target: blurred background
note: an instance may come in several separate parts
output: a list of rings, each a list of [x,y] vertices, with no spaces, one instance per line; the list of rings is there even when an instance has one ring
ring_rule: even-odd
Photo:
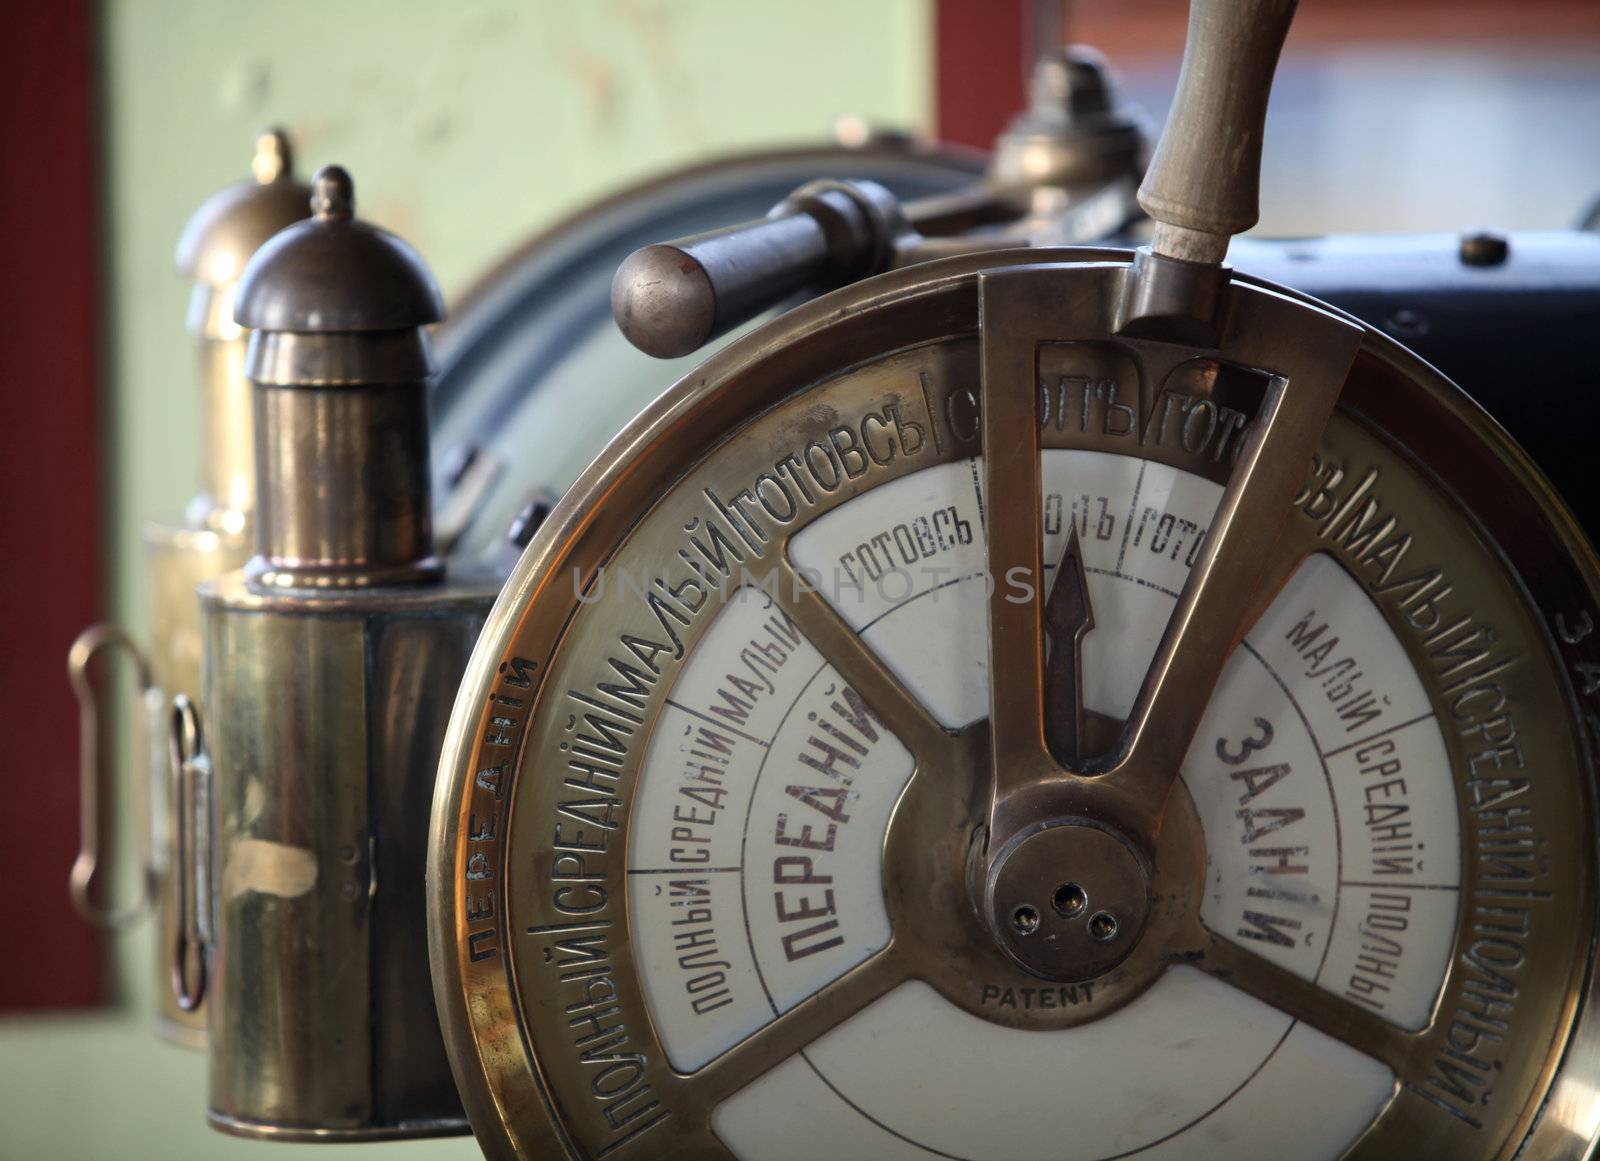
[[[234,1141],[204,1129],[204,1057],[157,1041],[149,1029],[154,958],[150,925],[98,939],[66,905],[65,880],[76,845],[76,717],[61,666],[71,636],[101,615],[143,632],[147,595],[139,537],[142,523],[179,514],[199,479],[194,347],[183,326],[189,285],[173,271],[173,248],[187,218],[212,191],[245,175],[255,130],[276,122],[294,134],[302,175],[336,160],[356,177],[360,212],[408,238],[429,260],[449,301],[520,242],[598,197],[672,168],[751,147],[823,143],[841,121],[984,146],[1022,103],[1025,66],[1041,46],[1067,39],[1101,48],[1133,97],[1159,124],[1174,85],[1185,20],[1182,0],[1081,0],[1066,6],[1008,0],[276,0],[56,0],[14,12],[0,70],[7,165],[3,205],[7,444],[0,472],[0,598],[7,615],[0,709],[11,746],[0,788],[0,1159],[294,1157],[307,1150]],[[1302,0],[1268,119],[1260,234],[1571,227],[1600,193],[1600,6],[1589,0]],[[475,1157],[470,1141],[315,1149],[315,1157]]]

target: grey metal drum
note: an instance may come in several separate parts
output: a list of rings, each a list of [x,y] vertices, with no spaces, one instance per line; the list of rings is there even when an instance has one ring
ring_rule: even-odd
[[[976,151],[926,149],[892,141],[856,149],[825,147],[744,155],[691,168],[631,188],[543,233],[491,271],[452,310],[438,337],[439,372],[432,399],[440,532],[458,555],[488,559],[507,571],[545,509],[643,406],[705,355],[668,362],[651,358],[628,345],[612,323],[609,299],[612,274],[631,251],[651,242],[760,216],[799,185],[818,177],[863,178],[882,183],[903,199],[953,192],[980,177],[987,157]]]

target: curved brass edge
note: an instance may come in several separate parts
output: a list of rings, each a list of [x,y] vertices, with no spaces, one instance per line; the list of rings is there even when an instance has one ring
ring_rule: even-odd
[[[485,594],[500,591],[500,577],[492,567],[475,562],[453,562],[442,580],[435,584],[353,588],[259,590],[250,586],[246,572],[239,569],[202,583],[198,588],[198,598],[203,609],[225,608],[238,611],[312,617],[345,615],[375,608],[390,613],[414,612],[420,616],[434,615],[440,612],[481,602]]]
[[[257,1141],[292,1143],[349,1143],[463,1136],[471,1133],[471,1127],[466,1121],[453,1119],[406,1123],[375,1130],[301,1129],[261,1124],[227,1116],[208,1110],[207,1123],[210,1128],[231,1136]]]
[[[1576,965],[1564,1025],[1568,1031],[1564,1043],[1552,1046],[1541,1103],[1527,1112],[1516,1156],[1581,1159],[1592,1155],[1600,1144],[1600,978],[1596,957],[1600,944],[1600,892],[1592,891],[1589,918],[1594,930],[1586,962]],[[1494,416],[1463,390],[1440,391],[1435,398],[1464,430],[1480,437],[1480,446],[1492,453],[1512,486],[1523,489],[1546,520],[1543,530],[1552,536],[1557,553],[1578,569],[1578,587],[1586,591],[1593,611],[1600,611],[1600,554],[1555,488],[1535,462]],[[1448,377],[1398,341],[1369,328],[1363,350],[1407,378],[1431,377],[1448,384]],[[1516,581],[1542,633],[1547,648],[1572,694],[1565,653],[1553,636],[1545,606],[1530,589],[1520,561],[1506,570]],[[1590,723],[1587,734],[1580,730],[1579,744],[1588,757],[1592,777],[1600,778],[1600,717],[1576,704],[1568,706],[1573,720]],[[1592,829],[1600,830],[1600,782],[1585,785]],[[1492,551],[1505,559],[1506,547],[1479,521],[1479,531]],[[1478,519],[1479,506],[1462,498],[1460,508]]]
[[[913,304],[950,291],[984,269],[1055,263],[1128,264],[1131,251],[1099,249],[1013,251],[955,257],[887,274],[814,300],[734,343],[667,390],[614,439],[562,499],[518,562],[489,617],[458,695],[440,765],[430,833],[428,900],[434,982],[446,1043],[464,1103],[485,1150],[492,1156],[545,1155],[571,1155],[572,1143],[563,1141],[539,1067],[519,1027],[497,1027],[494,1043],[482,1044],[475,1032],[484,1020],[516,1021],[502,956],[493,996],[466,995],[464,954],[457,937],[463,911],[453,889],[465,858],[456,837],[467,824],[472,770],[467,764],[485,716],[485,702],[504,651],[521,629],[535,595],[594,528],[605,502],[638,468],[637,455],[672,433],[690,429],[740,379],[776,351],[819,338],[846,320],[889,306]],[[1428,364],[1364,324],[1363,349],[1420,383],[1498,458],[1545,517],[1561,551],[1579,567],[1579,582],[1592,601],[1600,601],[1600,561],[1542,473],[1497,423]],[[1552,1051],[1550,1093],[1570,1078],[1582,1084],[1600,1080],[1600,1024],[1591,1002],[1600,998],[1600,984],[1591,979],[1569,1009],[1577,1017],[1564,1052]],[[509,1094],[495,1091],[489,1075],[508,1064],[507,1054],[518,1055],[538,1082],[535,1097],[546,1115],[536,1121],[505,1103]],[[1551,1156],[1580,1156],[1587,1148],[1550,1119],[1547,1106],[1529,1111],[1529,1142],[1552,1140]],[[1238,274],[1236,280],[1347,319],[1352,317],[1295,291]],[[684,465],[695,462],[721,439],[727,424],[698,428],[715,432],[674,455]],[[777,400],[757,391],[728,404],[731,415],[749,418]],[[826,373],[837,374],[848,366],[822,359]],[[643,512],[616,516],[630,526]]]
[[[456,889],[467,856],[455,838],[470,814],[471,758],[482,723],[483,707],[529,579],[520,566],[495,600],[461,681],[444,738],[430,816],[425,884],[428,953],[437,1014],[456,1088],[475,1137],[489,1159],[514,1159],[520,1155],[510,1136],[510,1113],[487,1078],[497,1063],[489,1058],[522,1051],[532,1064],[531,1048],[523,1043],[510,994],[509,979],[495,979],[492,994],[470,1003],[464,986],[467,967],[458,934],[464,918]],[[538,1157],[571,1155],[555,1134],[553,1119],[546,1117],[530,1125]],[[497,1043],[486,1046],[479,1034],[479,1017],[492,1008]],[[534,1097],[549,1109],[549,1095],[536,1075]],[[547,539],[536,535],[522,561]],[[499,912],[500,943],[505,944],[504,909]]]

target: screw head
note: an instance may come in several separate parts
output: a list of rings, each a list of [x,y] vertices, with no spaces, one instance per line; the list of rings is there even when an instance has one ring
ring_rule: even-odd
[[[987,871],[984,902],[990,929],[1001,949],[1025,970],[1046,979],[1073,982],[1095,979],[1118,966],[1135,948],[1152,907],[1148,864],[1127,840],[1102,825],[1072,818],[1048,822],[1011,840],[997,854]]]
[[[1101,942],[1108,942],[1116,938],[1120,926],[1115,916],[1107,911],[1099,911],[1091,917],[1088,924],[1089,931],[1092,937]]]
[[[1489,267],[1503,264],[1509,256],[1509,240],[1502,234],[1486,230],[1463,233],[1459,246],[1459,259],[1465,265],[1477,267]]]
[[[1067,882],[1057,888],[1052,898],[1052,904],[1057,913],[1066,918],[1072,918],[1082,913],[1088,903],[1087,893],[1077,883]]]
[[[1020,905],[1014,911],[1012,917],[1012,926],[1019,935],[1030,935],[1037,931],[1040,924],[1040,916],[1038,911],[1030,905]]]

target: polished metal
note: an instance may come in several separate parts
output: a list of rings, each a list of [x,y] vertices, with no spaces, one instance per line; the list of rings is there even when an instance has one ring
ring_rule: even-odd
[[[259,588],[344,588],[427,582],[443,576],[443,562],[434,554],[426,381],[435,368],[423,328],[443,317],[442,299],[419,255],[396,236],[355,218],[353,185],[343,169],[327,166],[313,179],[313,218],[284,231],[260,250],[240,284],[237,320],[253,332],[245,366],[254,388],[259,516],[256,525],[256,552],[245,570]]]
[[[204,743],[192,717],[177,732],[194,888],[183,893],[194,904],[173,971],[185,996],[205,993],[210,1031],[209,1122],[229,1133],[275,1140],[374,1140],[458,1133],[465,1127],[428,995],[428,963],[416,936],[423,912],[424,808],[452,692],[498,584],[493,573],[459,567],[448,578],[432,539],[427,394],[432,359],[425,331],[443,312],[431,274],[408,244],[354,217],[354,189],[345,171],[329,166],[312,181],[313,218],[279,234],[253,258],[240,283],[237,318],[253,331],[245,367],[253,382],[256,443],[256,553],[244,569],[202,586]]]
[[[622,333],[643,352],[665,359],[688,354],[802,290],[816,294],[893,268],[965,252],[1029,244],[1058,245],[1095,241],[1124,228],[1138,215],[1133,186],[1143,172],[1147,150],[1144,118],[1119,100],[1105,61],[1090,49],[1053,49],[1041,57],[1032,80],[1030,107],[1001,135],[987,176],[970,189],[902,205],[874,182],[817,182],[801,187],[763,219],[637,250],[618,269],[612,287],[612,311]]]
[[[310,390],[297,386],[261,383],[257,397],[261,492],[256,555],[247,567],[254,581],[264,587],[351,587],[436,580],[444,567],[433,551],[427,445],[425,382],[411,381]],[[314,464],[339,491],[332,500],[305,486],[307,465]],[[328,432],[349,432],[341,442],[328,439]]]
[[[1007,499],[990,505],[985,528],[988,576],[1029,580],[1024,600],[1012,584],[996,584],[989,599],[991,789],[975,901],[997,938],[1020,963],[1046,978],[1074,981],[1100,975],[1117,961],[1111,952],[1136,935],[1127,921],[1118,940],[1019,939],[1015,919],[1019,899],[1053,891],[1035,850],[1083,835],[1128,853],[1114,897],[1141,925],[1149,875],[1144,862],[1156,854],[1169,798],[1226,660],[1289,573],[1264,566],[1259,550],[1279,539],[1360,344],[1360,330],[1330,313],[1282,305],[1228,280],[1220,262],[1233,235],[1256,221],[1262,131],[1274,68],[1294,10],[1293,0],[1194,0],[1176,102],[1138,196],[1156,223],[1152,241],[1098,305],[1075,311],[1070,332],[1061,321],[1076,273],[1054,285],[1051,273],[1028,268],[979,274],[984,494]],[[1067,761],[1046,735],[1046,684],[1039,393],[1017,388],[1035,380],[1044,343],[1104,342],[1117,335],[1163,342],[1172,352],[1153,362],[1163,368],[1210,348],[1219,362],[1267,373],[1270,382],[1256,419],[1237,447],[1226,488],[1118,747],[1109,754]]]
[[[342,167],[326,166],[314,176],[310,195],[311,217],[277,234],[259,250],[238,286],[235,320],[242,327],[279,334],[357,334],[366,336],[388,332],[408,332],[443,318],[443,301],[417,250],[396,235],[355,217],[354,185]],[[256,378],[254,365],[246,373]]]
[[[1137,180],[1145,167],[1149,130],[1145,117],[1118,96],[1115,79],[1105,59],[1091,48],[1079,45],[1049,50],[1041,56],[1030,79],[1028,108],[1012,120],[998,138],[987,182],[996,188],[1052,195],[1037,209],[1054,214],[1062,208],[1054,195],[1064,191],[1087,191],[1103,185]]]
[[[435,452],[436,545],[464,559],[488,559],[504,576],[518,555],[506,538],[520,512],[536,497],[560,495],[633,415],[692,363],[665,364],[634,349],[614,326],[609,297],[616,268],[639,246],[759,217],[799,186],[819,176],[875,181],[909,201],[962,189],[983,174],[986,152],[902,135],[876,135],[854,147],[822,146],[742,151],[648,178],[552,223],[500,259],[451,303],[451,317],[434,332],[440,371],[431,396]],[[451,486],[455,468],[473,462],[459,489]]]
[[[1152,875],[1149,860],[1124,837],[1109,828],[1081,818],[1049,820],[1017,835],[993,862],[985,893],[990,907],[1003,919],[994,927],[1001,947],[1024,969],[1047,980],[1074,983],[1096,980],[1122,963],[1137,946],[1152,906]]]
[[[144,644],[154,685],[122,715],[96,710],[97,739],[83,739],[86,754],[96,752],[102,787],[119,775],[107,730],[128,721],[126,795],[101,794],[101,815],[115,802],[129,801],[138,860],[126,906],[147,883],[158,915],[156,990],[157,1025],[164,1037],[185,1045],[205,1045],[205,1005],[186,1011],[198,965],[190,959],[184,1002],[174,993],[172,963],[179,954],[192,954],[196,938],[185,935],[176,872],[184,863],[173,849],[180,823],[177,787],[165,738],[175,693],[199,696],[201,652],[198,584],[242,566],[252,554],[255,534],[254,397],[244,366],[249,333],[233,320],[237,280],[256,249],[281,229],[308,217],[310,188],[294,176],[287,137],[274,129],[258,136],[251,178],[223,191],[196,213],[178,248],[178,265],[195,283],[189,318],[200,351],[201,487],[181,521],[145,527],[151,632]],[[982,154],[909,142],[877,142],[856,150],[790,150],[721,160],[629,191],[633,211],[691,204],[713,214],[729,204],[764,206],[806,172],[841,170],[849,175],[884,176],[897,188],[919,194],[949,187],[981,169]],[[516,553],[505,541],[512,508],[491,535],[483,497],[496,486],[522,497],[550,494],[571,478],[558,456],[534,455],[509,464],[503,450],[486,449],[456,486],[435,489],[442,502],[434,517],[436,552],[443,556],[476,520],[478,540],[462,546],[461,559],[478,558],[487,540],[497,551],[488,568],[503,575]],[[608,228],[617,228],[618,208],[613,202],[552,228],[479,287],[480,303],[439,332],[454,372],[485,352],[481,329],[488,318],[521,337],[529,331],[519,314],[503,315],[506,284],[595,242],[573,226],[601,217]],[[563,430],[562,455],[586,460],[637,405],[655,371],[609,379],[606,399],[588,418],[589,431]],[[444,383],[433,403],[434,421],[493,432],[505,430],[502,416],[483,414],[497,399],[496,385],[476,377],[468,391]],[[276,335],[270,377],[288,380],[329,355],[313,346],[342,343],[338,336]],[[71,891],[103,921],[103,884],[117,852],[104,845],[115,833],[108,818],[84,846],[98,860],[92,881],[83,862]],[[416,367],[420,341],[413,336],[388,345],[387,372],[379,364],[379,352],[366,343],[360,355],[369,373],[409,376]],[[594,329],[594,311],[572,295],[570,265],[560,266],[561,301]],[[518,406],[539,401],[538,383],[515,373]],[[411,474],[415,466],[397,462],[384,470]]]
[[[1072,527],[1042,614],[1043,644],[1047,652],[1043,698],[1046,744],[1058,763],[1067,766],[1084,761],[1085,717],[1083,682],[1083,637],[1094,629],[1094,618],[1077,528]]]
[[[459,1133],[466,1129],[433,1010],[422,928],[425,819],[438,749],[458,678],[497,588],[492,576],[458,576],[434,585],[261,593],[236,573],[205,588],[207,745],[214,771],[214,912],[209,975],[210,1051],[208,1118],[213,1126],[234,1134],[274,1140],[375,1140]]]
[[[1018,836],[1042,824],[1095,820],[1147,855],[1154,855],[1167,798],[1227,656],[1287,575],[1265,567],[1257,549],[1277,540],[1360,343],[1361,330],[1339,318],[1234,284],[1227,287],[1224,329],[1213,356],[1225,363],[1267,371],[1271,378],[1259,414],[1240,446],[1222,501],[1160,646],[1121,744],[1111,754],[1066,767],[1052,754],[1045,736],[1039,394],[1016,389],[1036,376],[1041,345],[1053,342],[1104,342],[1117,334],[1106,310],[1127,297],[1116,279],[1107,279],[1099,322],[1088,302],[1073,311],[1072,330],[1064,332],[1061,307],[1082,275],[1021,268],[978,275],[981,316],[984,494],[1008,499],[987,511],[987,566],[990,577],[1032,579],[1025,601],[1011,585],[997,583],[989,600],[990,712],[993,790],[988,815],[984,909],[998,933],[1006,932],[1010,914],[993,897],[993,888]],[[1165,370],[1200,353],[1177,347],[1154,363]],[[1118,272],[1123,280],[1139,280],[1145,270],[1136,263]]]
[[[1594,740],[1600,722],[1600,564],[1521,452],[1433,369],[1337,310],[1221,267],[1228,236],[1253,221],[1261,115],[1292,3],[1197,0],[1179,107],[1146,191],[1157,224],[1151,248],[1048,249],[1127,222],[1144,136],[1112,95],[1099,59],[1080,51],[1049,55],[983,186],[905,206],[868,181],[802,186],[762,221],[634,254],[613,285],[618,321],[635,344],[660,355],[682,355],[796,293],[844,287],[723,351],[655,402],[561,499],[530,489],[484,572],[445,560],[502,476],[521,468],[507,449],[468,444],[430,473],[428,327],[442,312],[421,258],[355,218],[353,188],[342,170],[322,171],[312,194],[315,218],[274,239],[252,264],[237,306],[249,344],[257,550],[247,567],[204,585],[204,711],[181,694],[154,736],[167,738],[175,934],[162,943],[177,1005],[211,1018],[210,1122],[225,1131],[265,1140],[360,1141],[464,1132],[470,1122],[490,1156],[722,1158],[719,1105],[901,985],[918,980],[978,1021],[1039,1033],[1088,1025],[1138,1000],[1176,965],[1197,969],[1389,1069],[1395,1088],[1347,1155],[1361,1161],[1416,1156],[1578,1158],[1600,1138]],[[886,824],[879,867],[889,935],[866,957],[694,1070],[667,1061],[623,857],[643,818],[637,779],[664,700],[729,593],[669,586],[695,504],[790,464],[844,432],[862,467],[739,555],[749,581],[905,746],[915,766]],[[1514,786],[1481,769],[1473,728],[1449,731],[1466,873],[1450,957],[1420,1028],[1401,1027],[1215,930],[1201,917],[1213,866],[1191,782],[1178,776],[1224,664],[1294,570],[1322,553],[1338,563],[1377,609],[1424,683],[1437,716],[1460,708],[1422,619],[1455,598],[1490,619],[1515,664],[1519,759],[1539,778]],[[947,727],[815,589],[787,551],[810,522],[925,467],[963,462],[979,487],[990,583],[987,715],[961,728]],[[1127,721],[1085,709],[1084,646],[1098,630],[1075,531],[1058,561],[1044,561],[1041,455],[1066,450],[1130,458],[1217,487],[1221,496]],[[614,644],[641,660],[602,766],[568,767],[572,701]],[[1368,464],[1384,502],[1404,517],[1412,560],[1439,562],[1412,606],[1372,567],[1376,543],[1400,521],[1361,490],[1337,495],[1347,465]],[[1538,888],[1509,887],[1493,873],[1501,842],[1538,846]],[[1185,414],[1238,419],[1216,444],[1166,436],[1175,398]],[[1051,385],[1094,383],[1105,422],[1072,427]],[[1081,987],[1095,1002],[992,1006],[985,993]],[[637,604],[583,593],[606,570],[653,579]],[[95,866],[105,855],[87,819],[76,893],[98,907]],[[1464,1064],[1493,1075],[1472,1101],[1436,1083]],[[491,611],[508,560],[526,549]]]
[[[989,512],[987,548],[989,576],[1038,578],[1027,601],[998,586],[989,601],[991,778],[981,907],[997,935],[1023,963],[1049,978],[1078,979],[1102,962],[1093,946],[1079,964],[1063,949],[1015,941],[1011,860],[1027,855],[1041,828],[1098,825],[1131,850],[1153,858],[1169,798],[1226,660],[1289,573],[1264,566],[1258,550],[1278,540],[1358,349],[1361,332],[1335,317],[1306,311],[1277,320],[1238,286],[1218,299],[1219,263],[1233,234],[1255,222],[1260,140],[1273,70],[1293,12],[1293,2],[1261,5],[1195,1],[1176,104],[1141,192],[1141,202],[1157,223],[1150,249],[1129,270],[1121,333],[1214,343],[1219,361],[1269,372],[1268,395],[1238,453],[1224,494],[1148,673],[1119,748],[1101,759],[1064,763],[1046,738],[1041,493],[1038,394],[1016,390],[1036,374],[1039,344],[1055,339],[1058,295],[1034,271],[981,276],[985,493],[1011,498]],[[1124,873],[1130,898],[1145,889],[1145,873],[1134,866]],[[1151,309],[1165,295],[1173,304]]]
[[[175,885],[174,897],[181,927],[171,946],[171,987],[179,1008],[186,1012],[197,1011],[204,999],[208,981],[210,953],[214,938],[211,922],[214,905],[212,889],[213,848],[212,771],[197,707],[187,695],[179,694],[173,698],[169,737],[170,763],[174,778],[173,793],[175,825],[173,847],[177,864],[172,870]]]
[[[686,355],[802,289],[827,290],[888,269],[910,233],[896,198],[874,182],[818,181],[801,187],[759,221],[668,244],[647,247],[633,254],[618,270],[612,288],[612,311],[623,334],[638,348],[661,359]]]

